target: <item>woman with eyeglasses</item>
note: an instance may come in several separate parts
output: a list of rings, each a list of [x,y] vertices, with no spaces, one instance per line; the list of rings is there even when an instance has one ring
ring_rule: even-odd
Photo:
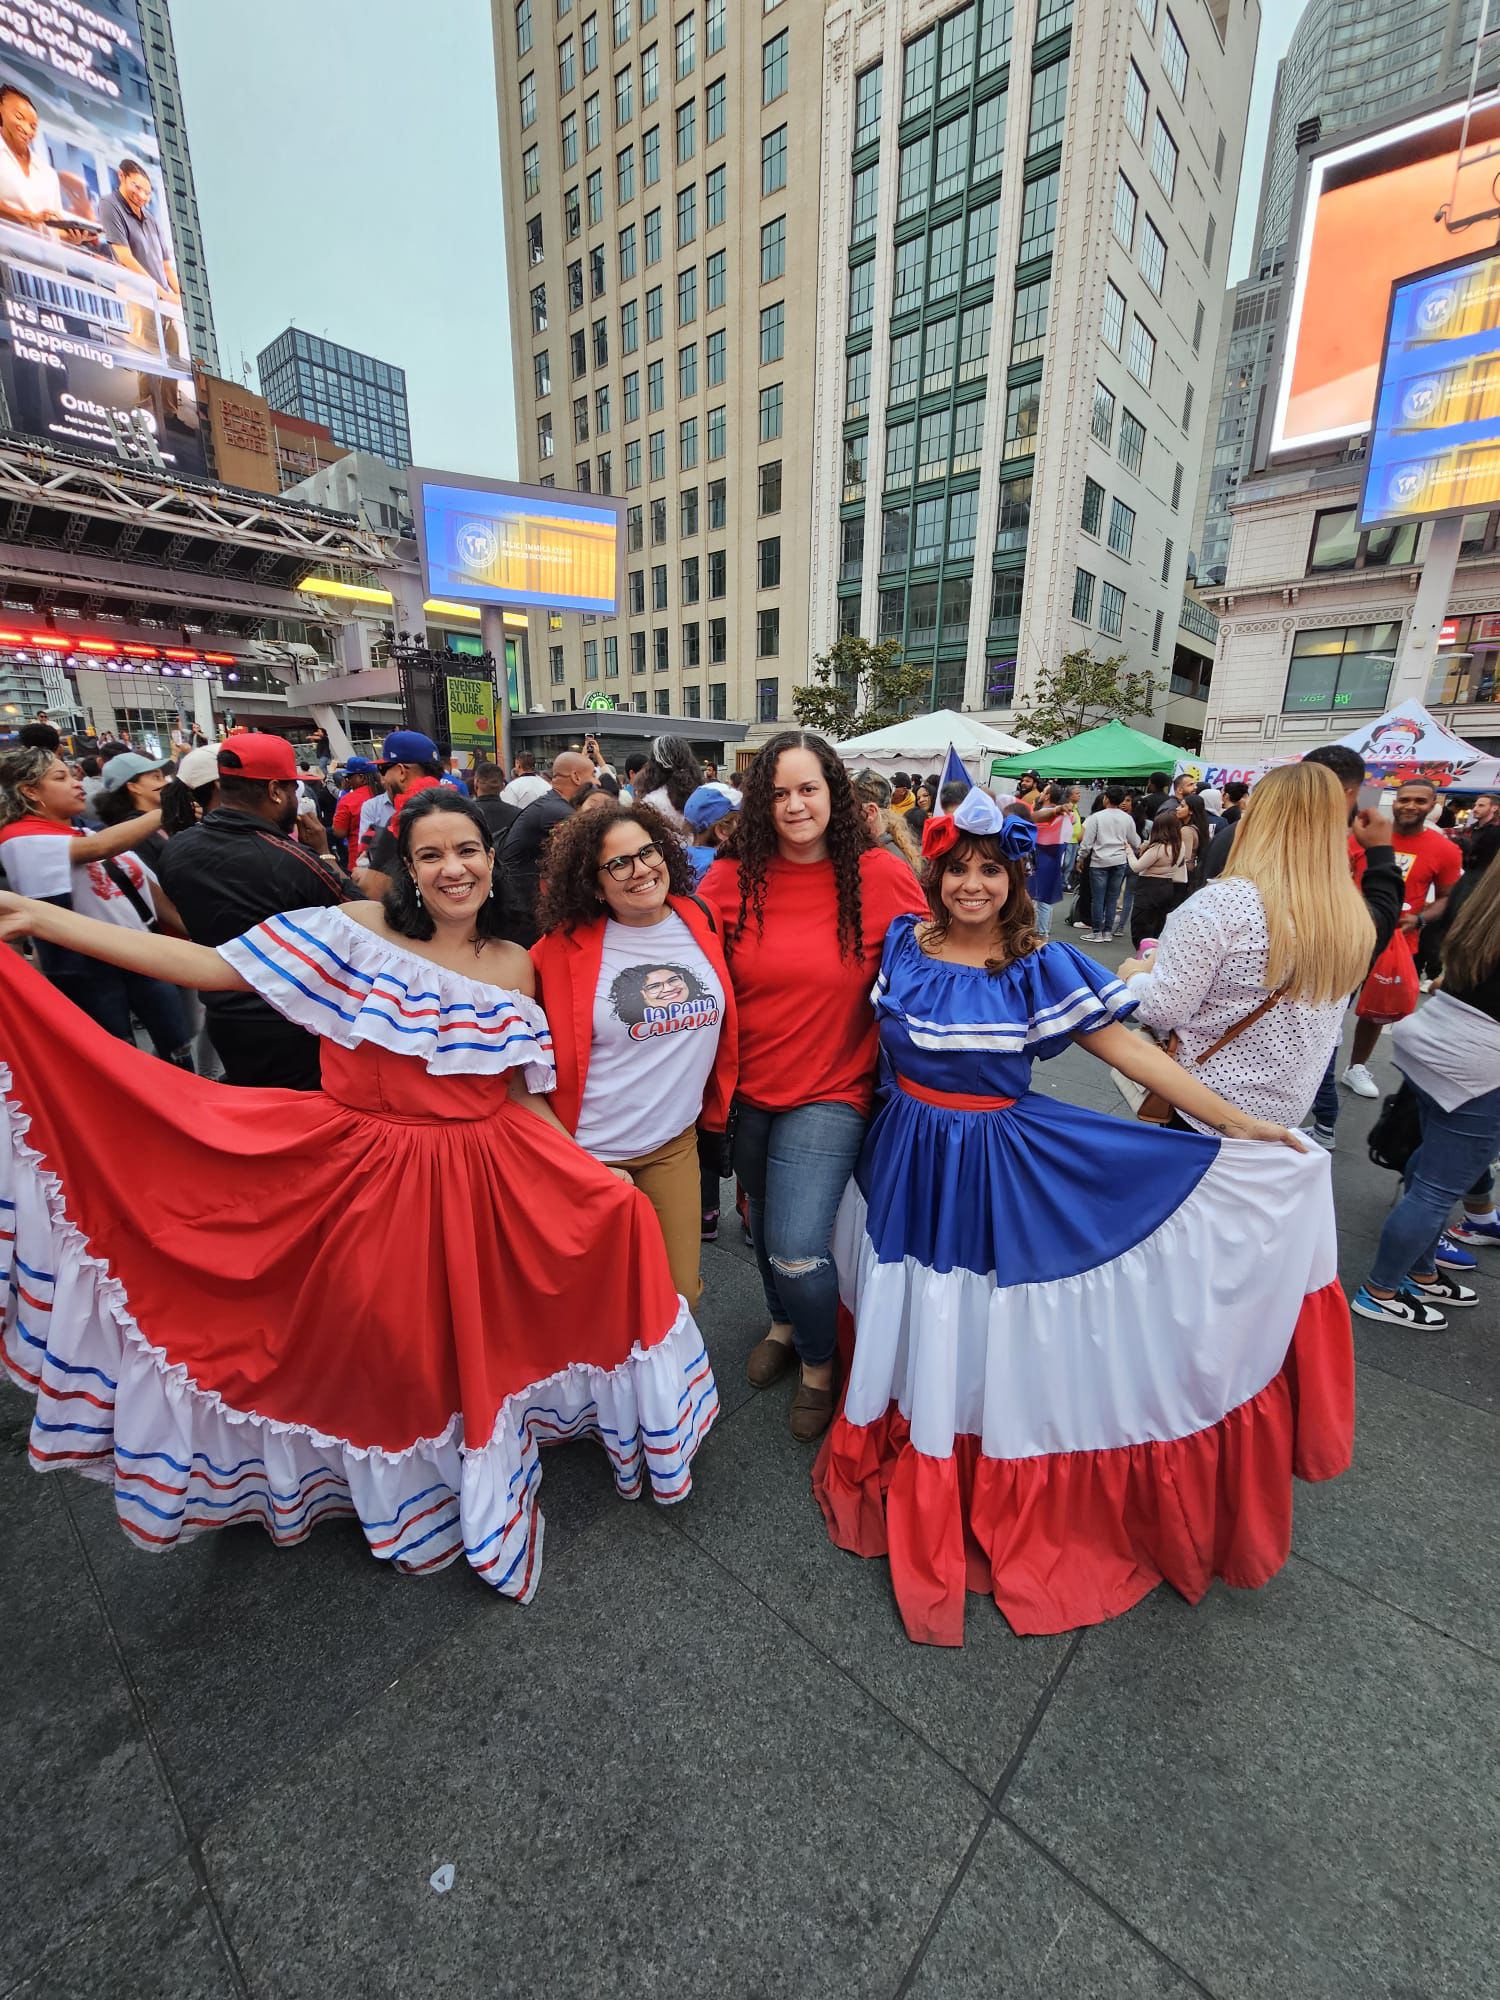
[[[539,1446],[590,1435],[601,1442],[622,1499],[682,1500],[718,1401],[701,1335],[678,1293],[648,1201],[573,1141],[552,1109],[553,1047],[528,955],[501,935],[493,838],[476,805],[437,786],[412,797],[393,822],[393,880],[385,899],[282,912],[214,948],[105,923],[26,896],[0,896],[0,1365],[38,1400],[29,1456],[38,1472],[66,1468],[111,1485],[120,1526],[153,1552],[213,1527],[256,1522],[286,1546],[332,1515],[358,1515],[373,1556],[420,1575],[461,1559],[499,1593],[529,1602],[543,1562]],[[320,1039],[322,1088],[231,1088],[163,1068],[68,1007],[4,943],[27,935],[133,973],[213,992],[253,992]],[[652,958],[643,986],[675,993],[676,951]]]
[[[634,1181],[658,1215],[676,1288],[691,1307],[701,1294],[702,1204],[697,1126],[722,1134],[736,1080],[736,1010],[719,930],[708,906],[692,893],[692,869],[675,833],[653,806],[602,800],[557,826],[550,838],[540,919],[544,934],[532,950],[540,999],[552,1027],[557,1073],[552,1108],[585,1149]]]

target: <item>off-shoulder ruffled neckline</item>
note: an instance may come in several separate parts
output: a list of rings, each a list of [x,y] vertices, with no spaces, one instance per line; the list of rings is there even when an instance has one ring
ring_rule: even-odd
[[[457,971],[369,928],[348,914],[342,906],[331,906],[327,913],[337,917],[345,930],[356,933],[371,946],[395,957],[411,961],[430,973],[482,988],[488,993],[501,993],[518,1000],[538,1004],[530,996],[502,984]]]
[[[1033,951],[1011,961],[994,973],[982,966],[971,966],[936,957],[923,950],[917,935],[918,927],[929,919],[913,916],[905,933],[905,939],[922,964],[953,973],[974,975],[991,982],[1011,976],[1030,964],[1041,965],[1048,950],[1056,945],[1063,953],[1079,959],[1086,957],[1066,940],[1047,939]],[[1108,977],[1115,977],[1107,967],[1099,967]]]

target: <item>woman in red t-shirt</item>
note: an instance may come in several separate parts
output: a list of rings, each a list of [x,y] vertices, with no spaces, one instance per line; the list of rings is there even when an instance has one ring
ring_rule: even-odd
[[[904,862],[869,843],[843,763],[827,740],[810,732],[788,730],[765,744],[744,778],[741,825],[727,856],[710,865],[699,891],[722,915],[739,1018],[739,1089],[733,1163],[749,1194],[750,1227],[772,1326],[748,1357],[747,1374],[754,1387],[768,1386],[799,1361],[801,1379],[789,1416],[793,1435],[810,1442],[825,1431],[834,1411],[833,1368],[839,1294],[829,1246],[836,1212],[860,1150],[871,1100],[878,1041],[870,993],[890,922],[925,908],[917,882]]]

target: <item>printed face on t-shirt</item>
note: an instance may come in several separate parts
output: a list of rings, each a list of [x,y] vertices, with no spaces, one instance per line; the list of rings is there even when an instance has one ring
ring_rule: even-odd
[[[644,964],[630,966],[616,977],[610,989],[610,1002],[618,1019],[625,1024],[632,1040],[642,1041],[669,1034],[715,1026],[721,1017],[718,1003],[690,968],[676,964]]]

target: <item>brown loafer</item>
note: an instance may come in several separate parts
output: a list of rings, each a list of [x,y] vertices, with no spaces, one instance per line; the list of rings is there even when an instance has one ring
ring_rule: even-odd
[[[791,1433],[799,1442],[812,1442],[822,1437],[830,1425],[835,1407],[835,1394],[832,1388],[814,1388],[800,1381],[790,1407],[788,1422]]]
[[[754,1346],[747,1357],[746,1370],[747,1379],[752,1386],[758,1389],[770,1386],[783,1377],[791,1368],[795,1360],[793,1343],[766,1336]]]

